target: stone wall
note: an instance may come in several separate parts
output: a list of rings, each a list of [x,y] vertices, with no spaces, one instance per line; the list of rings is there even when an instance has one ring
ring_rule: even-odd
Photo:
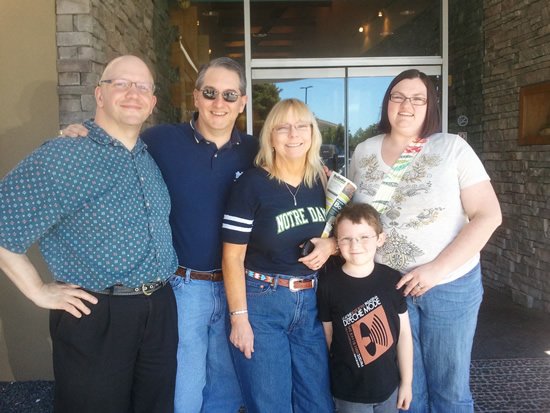
[[[483,118],[483,99],[482,88],[484,43],[482,23],[483,19],[482,0],[449,1],[449,73],[450,77],[449,86],[448,129],[450,133],[466,132],[468,142],[482,158]],[[460,126],[457,119],[461,116],[466,116],[468,120],[467,126]]]
[[[485,48],[482,84],[484,106],[482,118],[484,130],[483,137],[483,159],[500,201],[503,213],[503,223],[488,245],[483,261],[485,279],[488,284],[511,295],[514,300],[526,306],[550,312],[550,145],[518,146],[519,91],[521,87],[550,80],[550,3],[546,0],[483,0],[484,19],[483,24]]]
[[[151,67],[156,82],[159,86],[157,93],[158,102],[153,114],[147,121],[146,125],[177,119],[177,115],[171,105],[170,85],[172,74],[170,67],[170,41],[174,38],[173,30],[169,23],[168,0],[56,0],[58,60],[57,67],[59,75],[60,123],[62,127],[71,123],[79,123],[86,119],[94,116],[95,110],[94,90],[107,62],[120,55],[133,54],[143,59]]]

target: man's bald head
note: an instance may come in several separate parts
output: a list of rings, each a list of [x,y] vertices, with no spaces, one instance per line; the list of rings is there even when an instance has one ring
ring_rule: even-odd
[[[150,79],[148,80],[142,80],[144,81],[148,81],[154,84],[152,72],[144,61],[136,56],[130,55],[125,55],[116,58],[110,61],[105,68],[101,77],[101,81],[116,78],[117,68],[122,64],[129,64],[141,66],[145,68],[149,75]]]
[[[135,56],[125,55],[114,59],[106,66],[98,86],[95,91],[95,95],[97,104],[95,122],[112,136],[124,142],[128,142],[127,146],[132,148],[135,143],[142,125],[152,112],[156,102],[153,77],[150,70],[143,60]]]

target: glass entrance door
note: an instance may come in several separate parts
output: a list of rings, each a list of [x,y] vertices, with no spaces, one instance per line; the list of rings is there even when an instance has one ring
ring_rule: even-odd
[[[378,134],[377,125],[380,119],[381,107],[384,94],[392,79],[402,71],[410,67],[359,67],[295,69],[269,69],[253,71],[252,94],[253,127],[251,132],[258,137],[263,123],[270,109],[280,100],[287,98],[297,98],[307,103],[317,119],[323,138],[321,156],[328,167],[347,176],[349,162],[356,146],[366,139]],[[440,66],[417,67],[430,76],[436,86],[440,91]]]

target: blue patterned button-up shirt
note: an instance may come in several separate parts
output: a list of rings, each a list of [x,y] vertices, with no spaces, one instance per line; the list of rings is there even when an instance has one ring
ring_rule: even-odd
[[[38,239],[41,251],[55,279],[64,282],[73,283],[92,290],[101,290],[117,283],[130,287],[136,287],[146,282],[164,280],[174,273],[177,265],[169,223],[170,202],[168,193],[160,172],[140,138],[131,151],[90,120],[83,124],[90,130],[87,138],[56,138],[46,142],[17,165],[0,183],[0,246],[19,254],[25,253],[32,243]]]

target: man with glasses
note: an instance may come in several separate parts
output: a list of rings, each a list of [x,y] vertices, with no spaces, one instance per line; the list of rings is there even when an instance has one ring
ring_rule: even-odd
[[[151,113],[156,103],[153,78],[146,64],[136,56],[124,56],[110,61],[95,91],[97,107],[95,120],[86,122],[88,137],[75,139],[61,138],[49,140],[23,160],[0,183],[0,267],[22,292],[37,305],[50,310],[50,330],[52,339],[55,388],[54,412],[173,412],[178,334],[175,297],[168,280],[178,266],[169,224],[170,203],[168,191],[159,170],[139,136],[141,126]],[[24,253],[37,240],[55,281],[46,284]]]
[[[213,412],[220,413],[235,413],[242,404],[242,398],[231,359],[225,325],[228,314],[221,264],[222,247],[221,232],[224,211],[231,186],[241,173],[253,166],[253,161],[258,149],[257,139],[238,130],[234,123],[247,104],[245,73],[243,68],[232,59],[221,57],[200,68],[195,85],[194,100],[197,111],[190,122],[154,126],[142,133],[149,151],[159,166],[169,191],[172,204],[170,219],[174,244],[178,257],[179,267],[171,281],[177,301],[179,330],[178,367],[176,382],[175,411],[179,413]],[[86,133],[71,126],[70,131]]]

